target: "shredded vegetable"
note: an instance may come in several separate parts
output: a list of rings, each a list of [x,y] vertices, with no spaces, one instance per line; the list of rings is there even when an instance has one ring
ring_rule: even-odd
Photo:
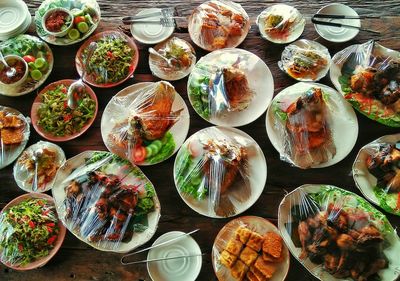
[[[51,133],[56,136],[62,136],[71,135],[81,130],[89,120],[93,118],[95,113],[96,103],[90,96],[88,93],[84,92],[80,93],[79,96],[78,106],[73,110],[67,106],[67,85],[59,84],[54,89],[46,92],[41,95],[41,100],[42,104],[38,110],[38,125],[42,127],[47,132]]]
[[[28,199],[12,207],[3,213],[0,218],[0,248],[2,261],[14,265],[19,265],[23,266],[48,255],[51,250],[54,246],[57,239],[59,230],[58,225],[58,221],[54,206],[50,205],[45,199]]]

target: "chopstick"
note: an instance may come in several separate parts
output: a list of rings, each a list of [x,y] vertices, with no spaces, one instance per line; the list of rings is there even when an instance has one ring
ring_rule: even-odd
[[[143,263],[152,262],[167,260],[177,259],[184,258],[196,257],[205,255],[205,253],[200,253],[202,254],[197,254],[181,256],[169,257],[153,259],[145,260],[135,261],[133,262],[123,263],[123,265],[127,265]]]
[[[329,22],[316,20],[313,18],[311,19],[312,23],[322,25],[332,26],[337,27],[341,27],[348,28],[359,29],[360,31],[364,31],[376,34],[380,34],[380,32],[368,29],[365,29],[360,27],[344,24],[332,22]]]
[[[196,229],[192,231],[187,233],[184,233],[172,239],[168,240],[156,245],[151,246],[141,250],[131,253],[126,255],[121,258],[121,264],[126,265],[134,263],[136,263],[137,262],[125,262],[124,260],[128,257],[145,251],[159,247],[170,243],[184,237],[192,234],[200,230],[198,229]],[[144,261],[139,261],[138,263]],[[183,257],[185,257],[184,255]]]
[[[316,14],[312,17],[315,18],[324,18],[341,19],[358,19],[375,18],[381,18],[378,16],[349,16],[345,15],[329,14]]]

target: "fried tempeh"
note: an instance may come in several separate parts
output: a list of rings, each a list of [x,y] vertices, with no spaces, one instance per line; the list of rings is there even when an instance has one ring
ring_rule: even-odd
[[[254,267],[260,271],[267,279],[271,278],[276,270],[276,266],[275,264],[264,261],[264,259],[260,256],[259,256],[256,261],[254,265]]]
[[[281,236],[274,232],[269,232],[264,235],[264,240],[262,248],[263,252],[269,255],[273,258],[278,259],[281,257],[282,251],[282,240]]]

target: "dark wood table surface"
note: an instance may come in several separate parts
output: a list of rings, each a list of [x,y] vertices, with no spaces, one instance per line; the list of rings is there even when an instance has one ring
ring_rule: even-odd
[[[261,147],[266,157],[268,169],[267,183],[261,196],[255,204],[242,215],[254,215],[266,218],[276,224],[278,207],[285,193],[305,183],[324,183],[338,186],[360,194],[354,183],[351,173],[352,164],[359,149],[367,143],[383,135],[397,133],[399,129],[387,127],[377,123],[357,113],[359,124],[359,134],[356,145],[348,156],[336,165],[327,168],[303,170],[295,168],[280,160],[278,152],[274,149],[267,136],[264,115],[251,124],[239,128],[254,138]],[[55,257],[43,268],[26,272],[18,272],[0,265],[0,280],[104,280],[151,280],[144,265],[121,266],[120,261],[121,255],[97,251],[68,233],[62,247]],[[201,228],[194,236],[205,254],[199,280],[216,280],[212,267],[210,254],[214,239],[218,232],[230,219],[211,219],[195,213],[182,201],[175,188],[172,171],[175,156],[163,163],[141,168],[154,185],[161,203],[161,217],[156,234],[146,245],[150,245],[158,236],[169,231],[178,230],[187,232],[196,228]],[[361,43],[371,39],[379,39],[381,44],[400,51],[400,0],[382,1],[337,1],[352,6],[360,15],[381,15],[379,19],[363,20],[363,27],[381,30],[382,36],[376,36],[362,31],[354,40],[344,43],[330,43],[319,37],[310,21],[311,14],[332,1],[317,1],[300,0],[286,2],[296,7],[307,17],[307,22],[302,38],[315,40],[328,47],[331,55],[352,44]],[[151,75],[148,64],[147,46],[138,43],[140,54],[139,64],[133,78],[117,87],[109,89],[95,89],[99,102],[99,112],[93,125],[82,137],[61,144],[68,158],[86,150],[106,150],[100,134],[100,122],[103,110],[112,96],[125,87],[138,82],[159,80]],[[277,64],[284,46],[270,43],[262,39],[254,22],[259,12],[276,1],[256,0],[246,1],[239,1],[252,19],[252,27],[246,39],[239,47],[251,51],[265,61],[273,73],[276,93],[297,82],[279,70]],[[103,19],[97,31],[117,29],[121,26],[121,17],[133,14],[142,8],[155,7],[176,6],[179,13],[186,16],[203,1],[170,0],[166,1],[142,0],[119,0],[113,1],[99,0]],[[77,79],[78,75],[75,69],[74,58],[80,44],[67,47],[51,46],[55,57],[54,69],[46,82],[39,90],[51,82],[68,78]],[[11,165],[0,171],[0,207],[4,207],[7,202],[24,193],[15,183]],[[186,88],[187,78],[172,83],[187,102],[191,114],[189,136],[201,129],[211,125],[198,116],[190,106],[187,96]],[[0,105],[14,107],[28,116],[37,91],[20,97],[10,97],[0,96]],[[316,280],[292,256],[290,269],[286,280]],[[191,42],[183,21],[175,35]],[[42,1],[26,1],[32,16]],[[42,139],[32,127],[28,146]],[[387,214],[388,218],[395,227],[400,227],[400,218]],[[206,52],[196,47],[197,57],[204,56]],[[327,85],[332,86],[328,77],[320,81]],[[32,26],[28,33],[35,34],[35,30]],[[145,253],[137,258],[146,258]]]

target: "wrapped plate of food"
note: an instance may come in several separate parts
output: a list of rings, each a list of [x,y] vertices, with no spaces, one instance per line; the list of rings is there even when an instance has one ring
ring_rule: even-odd
[[[3,62],[0,62],[0,94],[8,96],[18,96],[27,94],[33,91],[42,85],[51,73],[54,61],[53,54],[49,46],[38,38],[34,36],[23,34],[7,40],[0,44],[0,48],[8,65],[15,70],[13,75],[10,75],[10,71],[9,67],[5,66]]]
[[[278,227],[285,242],[293,256],[312,274],[318,279],[326,281],[351,280],[374,280],[391,281],[398,280],[400,273],[400,263],[398,256],[400,249],[400,241],[396,231],[385,216],[364,199],[356,194],[334,186],[313,184],[307,184],[299,187],[285,196],[279,207],[278,218]]]
[[[305,19],[299,11],[295,8],[285,4],[277,4],[271,6],[267,8],[258,16],[256,21],[259,28],[260,33],[263,38],[274,43],[284,44],[292,42],[299,38],[303,32],[306,23]]]
[[[59,168],[66,160],[63,150],[58,145],[48,142],[40,141],[25,149],[16,162],[13,170],[14,178],[18,186],[25,191],[30,192],[44,192],[51,189],[57,172]]]
[[[57,252],[63,242],[66,232],[66,228],[59,219],[56,211],[53,198],[49,195],[37,193],[30,193],[17,197],[6,205],[2,210],[0,214],[0,259],[3,264],[13,269],[22,271],[35,269],[44,266]]]
[[[353,177],[356,185],[367,199],[373,203],[379,206],[388,212],[396,215],[400,215],[400,133],[393,135],[386,135],[362,147],[359,152],[353,165]]]
[[[190,73],[194,66],[196,62],[196,55],[195,51],[191,45],[186,41],[177,37],[172,37],[158,44],[154,47],[155,53],[151,51],[149,57],[149,63],[150,69],[154,75],[162,79],[172,81],[181,79],[185,77]]]
[[[101,122],[101,132],[103,140],[107,148],[112,152],[138,165],[151,165],[159,163],[169,158],[177,151],[184,141],[188,133],[190,120],[189,111],[183,99],[169,82],[161,81],[156,83],[148,82],[137,83],[122,90],[113,97],[106,107],[103,114]]]
[[[240,49],[230,48],[212,52],[200,59],[189,76],[187,90],[190,102],[196,112],[205,120],[215,125],[236,127],[245,125],[251,123],[263,114],[269,105],[273,97],[274,85],[272,74],[267,65],[257,56],[250,52]]]
[[[276,226],[264,218],[253,216],[244,216],[235,219],[226,224],[220,231],[215,239],[212,250],[212,261],[214,270],[219,281],[229,281],[242,280],[257,281],[261,280],[282,281],[285,279],[289,269],[290,257],[288,249],[284,243]]]
[[[353,106],[358,111],[369,118],[387,126],[396,127],[400,127],[400,52],[389,49],[373,41],[369,41],[365,43],[354,45],[348,47],[334,55],[330,70],[330,77],[333,84]]]
[[[116,86],[122,83],[132,76],[137,66],[139,57],[138,48],[132,39],[123,33],[116,31],[105,31],[96,34],[91,37],[82,44],[77,53],[75,60],[77,71],[84,81],[93,86],[103,88],[107,88]]]
[[[78,89],[74,96],[78,100],[76,108],[72,109],[67,105],[67,97],[68,89],[75,80],[66,79],[52,83],[47,86],[38,94],[33,103],[31,111],[32,124],[39,135],[51,141],[59,142],[71,140],[78,137],[88,130],[94,121],[98,110],[98,103],[97,98],[93,90],[87,85],[83,88]]]
[[[317,81],[324,77],[328,73],[331,61],[331,58],[328,49],[324,46],[317,42],[305,39],[301,39],[285,47],[284,51],[282,52],[281,61],[278,62],[278,65],[282,71],[286,72],[291,77],[299,81]]]
[[[210,127],[199,131],[186,140],[177,154],[174,165],[174,179],[177,190],[181,197],[190,208],[202,215],[214,218],[230,217],[242,213],[253,205],[262,193],[265,185],[267,174],[266,160],[260,147],[249,135],[237,129],[225,127]]]
[[[67,160],[57,173],[52,192],[60,219],[68,229],[80,240],[99,250],[125,253],[147,242],[155,233],[160,215],[160,204],[153,185],[138,167],[112,153],[100,151],[87,151]]]
[[[35,20],[36,30],[40,38],[49,43],[55,45],[59,45],[63,46],[67,45],[71,45],[82,41],[92,34],[99,25],[101,15],[99,6],[96,0],[81,0],[77,1],[73,0],[44,0],[38,9],[35,13]]]
[[[232,48],[236,47],[243,42],[249,31],[251,26],[249,17],[240,4],[226,0],[211,0],[203,3],[196,8],[194,10],[188,21],[188,29],[191,40],[198,46],[203,49],[208,51],[212,51],[223,48]]]
[[[0,105],[0,169],[4,168],[10,164],[21,154],[25,147],[28,141],[30,134],[30,118],[24,116],[18,111],[12,108],[3,106]]]
[[[292,165],[303,169],[328,167],[335,164],[343,159],[350,153],[356,142],[358,134],[358,123],[354,110],[338,92],[331,88],[322,84],[313,83],[300,82],[296,84],[286,88],[275,97],[267,112],[266,119],[267,134],[271,142],[275,148],[280,154],[282,160],[288,162]]]

